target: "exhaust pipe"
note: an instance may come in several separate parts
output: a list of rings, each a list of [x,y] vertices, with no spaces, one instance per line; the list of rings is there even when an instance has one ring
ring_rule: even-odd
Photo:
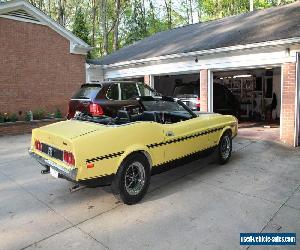
[[[43,170],[41,170],[41,174],[49,174],[50,172],[50,167],[49,166],[45,166],[45,169]]]

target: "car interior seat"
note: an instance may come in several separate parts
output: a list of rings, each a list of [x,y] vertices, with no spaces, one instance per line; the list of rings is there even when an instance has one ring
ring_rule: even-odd
[[[151,121],[160,123],[162,122],[160,116],[158,112],[152,111],[143,111],[145,112],[141,113],[140,117],[137,119],[140,121]]]

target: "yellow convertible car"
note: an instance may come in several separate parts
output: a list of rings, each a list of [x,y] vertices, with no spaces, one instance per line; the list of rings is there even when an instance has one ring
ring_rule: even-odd
[[[51,173],[54,177],[67,179],[78,184],[91,185],[103,185],[112,184],[113,191],[125,204],[134,204],[141,200],[147,191],[152,173],[159,168],[167,168],[171,166],[170,162],[188,157],[204,151],[213,149],[220,163],[224,164],[230,159],[232,148],[232,139],[237,133],[237,119],[232,116],[209,113],[195,113],[179,100],[168,97],[138,97],[140,107],[124,107],[124,110],[120,110],[115,118],[105,117],[91,117],[82,113],[77,113],[74,119],[60,122],[39,128],[33,130],[31,146],[29,150],[30,155],[39,161],[44,168],[43,173]]]

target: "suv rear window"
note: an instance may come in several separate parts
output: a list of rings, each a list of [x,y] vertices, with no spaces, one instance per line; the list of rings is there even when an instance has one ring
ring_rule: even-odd
[[[94,99],[101,89],[103,87],[100,85],[83,85],[79,90],[72,98],[73,99]]]

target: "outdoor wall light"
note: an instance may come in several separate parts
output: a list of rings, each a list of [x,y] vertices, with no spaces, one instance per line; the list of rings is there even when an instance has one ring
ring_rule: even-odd
[[[196,55],[195,62],[196,64],[198,61],[198,59]]]
[[[290,48],[286,48],[285,52],[286,56],[290,56]]]

